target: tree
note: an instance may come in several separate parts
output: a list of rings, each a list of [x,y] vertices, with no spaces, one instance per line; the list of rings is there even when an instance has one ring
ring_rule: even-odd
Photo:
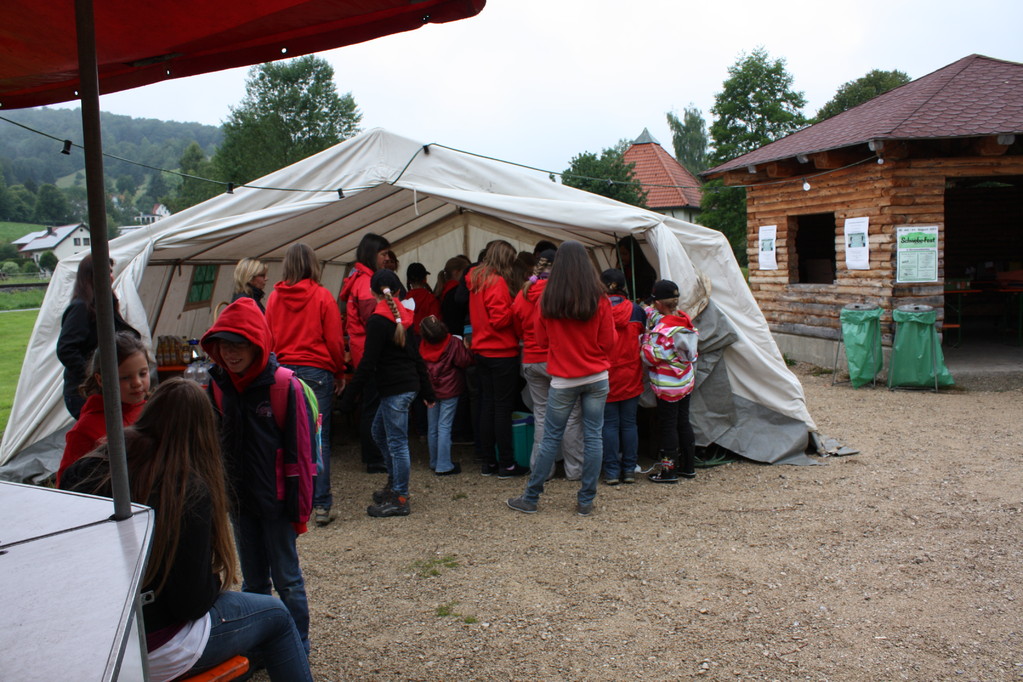
[[[819,122],[852,108],[890,90],[910,82],[910,77],[904,72],[897,70],[886,71],[874,69],[861,78],[844,83],[837,91],[834,97],[825,104],[817,113],[815,122]]]
[[[709,130],[714,150],[709,163],[714,166],[752,151],[799,129],[807,123],[800,110],[806,103],[803,93],[792,90],[793,77],[786,71],[784,59],[771,60],[764,47],[759,47],[748,55],[742,55],[736,63],[728,69],[729,78],[724,81],[722,92],[717,94],[711,112],[716,117]],[[746,264],[746,205],[744,188],[724,187],[722,180],[716,180],[704,185],[701,218],[703,224],[723,232],[728,238],[738,261]]]
[[[622,140],[617,145],[603,150],[599,157],[591,152],[585,152],[573,158],[568,169],[562,175],[562,181],[564,185],[584,190],[636,206],[645,207],[646,193],[633,177],[634,163],[625,163],[624,154],[630,143],[626,140]]]
[[[70,218],[71,208],[66,198],[59,188],[51,184],[44,184],[39,189],[35,205],[34,218],[37,223],[66,223]]]
[[[58,259],[53,251],[46,251],[40,255],[39,261],[39,265],[42,269],[53,272],[58,263]]]
[[[691,104],[685,110],[681,121],[674,112],[667,112],[667,120],[672,133],[673,145],[677,161],[695,176],[707,169],[708,153],[708,136],[705,121],[700,110]]]
[[[214,156],[214,165],[219,179],[242,184],[296,162],[358,134],[362,116],[350,92],[340,97],[335,87],[333,66],[320,57],[308,55],[292,60],[264,64],[251,68],[246,85],[246,94],[239,107],[233,108],[224,126],[224,140]]]
[[[207,181],[202,178],[211,178],[213,174],[212,164],[198,144],[194,142],[185,149],[179,162],[179,168],[181,173],[185,174],[175,192],[169,198],[168,207],[175,213],[202,202],[222,192],[223,188],[217,183]]]

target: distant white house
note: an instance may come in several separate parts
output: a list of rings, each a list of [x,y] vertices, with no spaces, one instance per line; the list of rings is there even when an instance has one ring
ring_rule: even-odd
[[[50,227],[43,230],[30,233],[12,242],[23,256],[32,258],[38,263],[39,258],[45,251],[53,251],[59,261],[67,257],[90,248],[91,242],[89,229],[83,222],[57,227]]]
[[[150,213],[141,213],[134,217],[134,222],[138,225],[144,225],[153,223],[163,218],[171,215],[171,212],[162,202],[154,205]]]

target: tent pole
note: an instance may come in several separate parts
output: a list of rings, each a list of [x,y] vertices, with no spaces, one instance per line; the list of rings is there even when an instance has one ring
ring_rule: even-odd
[[[75,11],[79,69],[79,93],[81,101],[89,223],[94,275],[94,291],[100,363],[104,395],[108,397],[104,402],[115,521],[131,518],[131,504],[123,432],[115,340],[113,302],[111,290],[110,255],[106,228],[105,195],[99,103],[99,88],[92,0],[75,0]]]

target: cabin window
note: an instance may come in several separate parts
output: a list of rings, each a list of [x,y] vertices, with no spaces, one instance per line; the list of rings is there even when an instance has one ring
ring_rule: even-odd
[[[790,242],[795,252],[790,260],[792,264],[790,275],[792,283],[817,284],[834,284],[836,269],[836,225],[834,212],[789,217],[789,232],[795,231],[795,239]]]
[[[79,238],[73,238],[73,245],[76,246],[81,246],[81,239]]]
[[[217,277],[218,265],[199,265],[194,266],[191,283],[185,305],[186,310],[208,306],[212,298],[213,287]]]

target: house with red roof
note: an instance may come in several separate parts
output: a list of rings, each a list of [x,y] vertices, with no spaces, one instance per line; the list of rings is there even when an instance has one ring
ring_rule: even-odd
[[[891,311],[903,305],[920,304],[937,308],[939,328],[947,339],[998,338],[1019,344],[1023,329],[1020,287],[1023,283],[1023,64],[973,54],[849,110],[704,172],[704,179],[723,179],[726,185],[746,187],[749,284],[782,350],[791,357],[831,367],[840,330],[841,307],[853,303],[880,305],[883,342],[890,346],[893,330]]]
[[[701,182],[664,149],[648,130],[644,129],[641,135],[633,141],[624,154],[624,162],[634,164],[633,176],[647,194],[646,207],[654,211],[689,222],[696,222],[702,196]]]

